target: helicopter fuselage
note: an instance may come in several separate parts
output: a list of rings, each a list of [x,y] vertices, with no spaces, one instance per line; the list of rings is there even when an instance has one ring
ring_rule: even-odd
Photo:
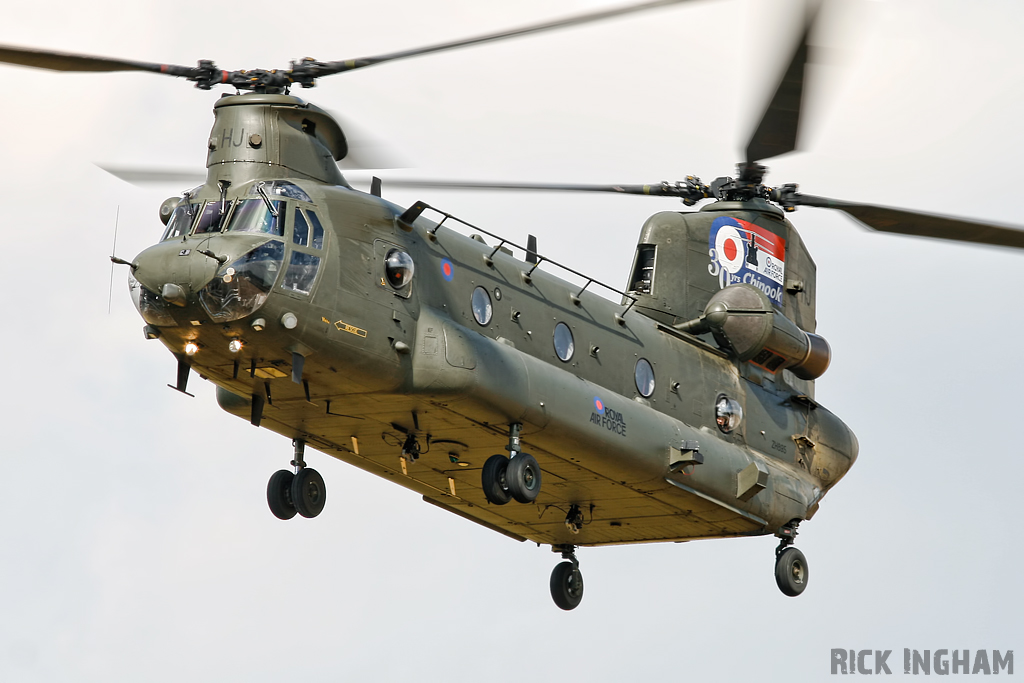
[[[805,383],[774,378],[737,359],[708,336],[682,332],[663,317],[643,312],[627,293],[620,304],[514,256],[507,248],[491,246],[420,216],[409,226],[398,219],[404,209],[316,170],[317,150],[330,147],[302,124],[298,129],[312,143],[314,170],[273,162],[273,109],[290,109],[279,121],[302,120],[291,97],[232,97],[255,106],[219,106],[207,183],[178,202],[164,239],[134,260],[132,290],[151,337],[160,339],[181,361],[218,386],[218,400],[225,410],[419,492],[428,501],[514,538],[552,545],[596,545],[766,534],[813,515],[822,497],[847,471],[856,457],[856,439],[841,421],[814,401]],[[521,425],[522,449],[538,459],[544,486],[534,504],[489,505],[480,487],[480,469],[489,455],[505,450],[510,425]],[[724,398],[740,406],[742,418],[726,432],[716,407]],[[582,524],[568,525],[564,513],[573,508],[583,511]],[[404,257],[413,269],[388,270]],[[225,141],[231,154],[217,160]]]

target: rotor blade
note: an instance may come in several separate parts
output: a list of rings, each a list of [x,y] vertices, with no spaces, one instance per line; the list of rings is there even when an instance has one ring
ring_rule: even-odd
[[[878,231],[913,236],[920,236],[948,240],[1024,249],[1024,228],[971,221],[957,218],[866,204],[853,203],[821,197],[799,194],[795,200],[799,205],[842,210],[861,224]]]
[[[337,163],[343,169],[388,169],[409,168],[414,166],[406,154],[380,136],[375,134],[361,124],[356,124],[351,118],[342,116],[333,111],[327,110],[343,130],[348,150],[346,156]]]
[[[203,183],[206,179],[206,171],[182,171],[163,169],[148,169],[104,166],[97,164],[99,168],[124,181],[137,185],[168,183]]]
[[[814,5],[808,14],[794,53],[778,85],[748,143],[745,153],[747,164],[777,156],[795,150],[798,134],[800,113],[803,96],[805,72],[809,52],[808,38],[821,5]]]
[[[358,59],[327,62],[317,65],[317,77],[348,71],[390,61],[459,48],[548,30],[573,26],[615,17],[626,14],[692,1],[693,0],[655,0],[649,2],[599,11],[486,35],[429,46]]]
[[[607,185],[585,184],[531,183],[507,182],[458,181],[433,180],[384,179],[385,187],[446,189],[461,190],[507,190],[530,191],[589,192],[678,197],[683,196],[677,184],[662,183],[650,185]]]
[[[30,67],[69,72],[106,72],[129,71],[146,71],[186,77],[194,74],[197,70],[191,67],[151,63],[34,49],[0,44],[0,62]]]

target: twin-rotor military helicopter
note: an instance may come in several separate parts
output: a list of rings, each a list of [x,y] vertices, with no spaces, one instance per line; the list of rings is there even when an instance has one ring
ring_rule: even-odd
[[[454,42],[357,60],[326,62],[305,59],[284,70],[222,71],[209,61],[183,67],[0,46],[0,62],[65,71],[148,71],[186,78],[204,90],[223,83],[238,91],[215,102],[205,184],[159,207],[166,229],[160,241],[128,262],[130,290],[149,339],[159,339],[177,358],[176,389],[185,393],[192,369],[215,384],[222,409],[293,439],[292,468],[273,473],[266,492],[270,509],[280,519],[318,516],[327,500],[324,480],[304,462],[306,445],[419,492],[426,501],[519,541],[549,545],[565,559],[551,573],[551,595],[560,609],[575,609],[584,594],[576,547],[775,534],[775,580],[785,595],[798,596],[808,584],[808,561],[792,544],[800,523],[813,517],[824,495],[846,474],[858,455],[857,439],[847,425],[814,400],[814,382],[830,364],[829,344],[815,333],[815,264],[786,214],[801,205],[841,209],[875,230],[1024,248],[1024,231],[801,194],[795,185],[765,186],[763,160],[795,150],[811,19],[751,139],[736,178],[627,186],[420,182],[418,186],[610,192],[678,197],[689,207],[711,198],[699,211],[656,213],[641,228],[634,262],[622,291],[538,254],[535,242],[517,245],[421,201],[403,208],[385,200],[376,179],[369,194],[352,189],[337,168],[349,150],[345,134],[332,115],[289,94],[291,86],[312,87],[320,77],[395,60],[677,4],[685,0],[661,0]],[[458,222],[475,232],[470,238],[449,227]]]

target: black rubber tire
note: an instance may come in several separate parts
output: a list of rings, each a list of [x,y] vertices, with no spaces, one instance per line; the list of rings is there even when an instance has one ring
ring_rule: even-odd
[[[486,460],[482,470],[482,488],[488,502],[495,505],[504,505],[512,499],[506,483],[506,473],[510,460],[504,455],[496,454]]]
[[[509,492],[514,499],[521,503],[531,503],[535,501],[541,489],[541,470],[535,458],[531,455],[524,453],[519,453],[510,459],[505,476]]]
[[[800,595],[807,586],[809,573],[806,559],[802,552],[794,547],[787,547],[777,558],[775,570],[776,582],[783,594],[792,597]]]
[[[296,510],[291,501],[291,487],[294,476],[293,472],[286,470],[281,470],[274,473],[269,480],[267,491],[267,500],[271,511],[278,519],[288,520],[296,516]]]
[[[567,611],[572,610],[578,606],[582,600],[584,588],[582,574],[569,560],[556,565],[552,572],[550,582],[550,589],[553,600],[558,607]]]
[[[313,518],[319,515],[324,508],[326,501],[326,487],[322,476],[315,470],[307,467],[300,470],[295,476],[291,486],[291,499],[296,510],[302,517]]]

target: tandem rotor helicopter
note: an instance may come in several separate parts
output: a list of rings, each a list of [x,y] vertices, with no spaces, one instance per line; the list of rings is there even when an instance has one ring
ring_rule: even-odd
[[[205,184],[159,207],[167,228],[160,242],[128,261],[130,289],[149,339],[159,339],[177,358],[176,389],[186,393],[191,370],[216,384],[219,405],[227,411],[293,439],[292,466],[271,475],[267,503],[278,518],[317,517],[327,500],[324,480],[304,462],[306,445],[419,492],[425,501],[515,539],[549,545],[564,558],[551,575],[551,596],[561,609],[576,608],[584,594],[576,547],[774,534],[778,537],[775,577],[785,595],[800,595],[808,583],[808,562],[793,544],[799,523],[812,518],[824,496],[854,464],[859,446],[853,432],[814,399],[814,382],[828,367],[831,350],[815,330],[815,264],[786,214],[801,205],[841,209],[875,230],[1023,248],[1024,233],[1013,229],[801,194],[795,185],[767,186],[760,162],[795,149],[810,20],[733,178],[630,186],[434,183],[438,186],[611,192],[676,197],[700,210],[656,213],[642,227],[632,268],[621,290],[543,256],[533,242],[517,245],[423,202],[399,207],[383,199],[379,182],[366,194],[350,187],[336,166],[347,154],[346,134],[328,113],[289,94],[292,86],[312,87],[320,77],[396,60],[682,2],[664,0],[441,45],[351,61],[299,61],[280,71],[223,71],[207,60],[188,68],[0,46],[2,62],[67,71],[149,71],[187,78],[203,90],[222,83],[246,94],[226,94],[215,104]]]

